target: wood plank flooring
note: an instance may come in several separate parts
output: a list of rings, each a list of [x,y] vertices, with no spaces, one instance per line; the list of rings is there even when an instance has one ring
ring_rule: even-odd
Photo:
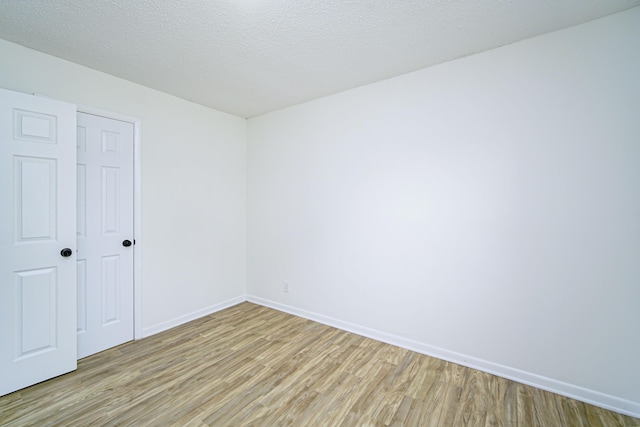
[[[437,426],[640,426],[639,420],[484,373],[379,342],[250,303],[243,303],[142,340],[128,343],[81,360],[76,371],[0,398],[0,426],[85,426],[94,425],[119,426]]]

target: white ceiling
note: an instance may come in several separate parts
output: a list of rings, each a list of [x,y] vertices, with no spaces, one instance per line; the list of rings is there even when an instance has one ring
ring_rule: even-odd
[[[640,5],[640,0],[187,0],[0,0],[0,38],[62,58],[241,117],[250,117],[492,48],[590,20]]]

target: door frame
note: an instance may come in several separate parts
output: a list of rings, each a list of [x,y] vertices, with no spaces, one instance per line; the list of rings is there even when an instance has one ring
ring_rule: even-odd
[[[134,152],[133,156],[134,160],[133,180],[134,190],[134,237],[133,254],[134,258],[133,263],[134,275],[133,280],[134,302],[134,323],[133,327],[135,340],[143,338],[142,303],[142,251],[143,241],[142,237],[141,204],[141,144],[142,140],[141,135],[141,119],[137,117],[122,114],[103,109],[80,104],[76,104],[78,112],[84,113],[134,124]]]

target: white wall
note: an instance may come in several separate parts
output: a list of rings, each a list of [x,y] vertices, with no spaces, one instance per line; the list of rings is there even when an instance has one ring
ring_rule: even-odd
[[[640,7],[617,15],[248,120],[248,295],[255,301],[342,326],[629,413],[640,414],[640,106]],[[282,293],[282,281],[290,281],[290,294]]]
[[[246,155],[245,120],[204,107],[50,56],[0,40],[0,87],[26,93],[36,93],[62,100],[138,117],[142,122],[142,231],[143,305],[142,310],[144,330],[150,333],[175,324],[239,297],[244,298],[246,282]]]

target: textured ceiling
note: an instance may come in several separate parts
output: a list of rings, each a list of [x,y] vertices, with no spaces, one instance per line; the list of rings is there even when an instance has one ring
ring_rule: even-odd
[[[640,0],[220,0],[93,0],[0,0],[0,38],[62,58],[241,117],[250,117],[460,57],[587,21],[639,5]]]

